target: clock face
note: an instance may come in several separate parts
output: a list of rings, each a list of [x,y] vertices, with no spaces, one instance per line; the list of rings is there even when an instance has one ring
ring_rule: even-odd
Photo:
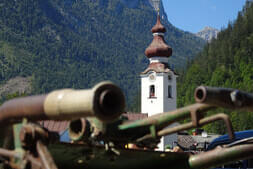
[[[149,80],[151,81],[155,81],[156,79],[156,74],[155,73],[151,73],[149,76]]]

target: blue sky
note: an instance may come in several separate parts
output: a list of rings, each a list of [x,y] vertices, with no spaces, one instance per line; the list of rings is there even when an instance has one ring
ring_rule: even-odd
[[[201,30],[206,26],[210,26],[219,29],[227,27],[228,22],[235,20],[239,11],[241,11],[246,1],[247,0],[163,0],[164,7],[168,17],[168,19],[173,25],[182,30],[191,32],[195,33]]]

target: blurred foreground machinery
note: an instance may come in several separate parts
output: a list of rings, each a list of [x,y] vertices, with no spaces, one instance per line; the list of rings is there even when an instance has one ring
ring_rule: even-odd
[[[197,88],[195,92],[195,99],[197,103],[189,106],[177,109],[171,112],[166,112],[140,120],[135,121],[131,121],[124,116],[125,102],[124,96],[119,87],[109,82],[103,82],[88,90],[77,90],[67,89],[54,91],[46,95],[36,96],[32,96],[14,99],[6,102],[0,107],[0,123],[2,131],[1,140],[4,143],[0,149],[0,159],[1,163],[4,168],[22,169],[45,169],[68,168],[85,168],[94,169],[101,168],[105,169],[156,168],[189,168],[193,169],[202,168],[208,168],[221,165],[238,160],[252,158],[253,154],[253,146],[252,142],[253,138],[249,138],[236,144],[231,144],[235,138],[232,125],[228,116],[222,113],[207,117],[205,117],[207,112],[212,109],[219,107],[249,111],[253,110],[253,95],[238,90],[206,87],[202,86]],[[193,154],[185,152],[171,152],[155,151],[156,146],[162,136],[193,128],[197,128],[204,125],[219,120],[223,121],[226,125],[230,141],[230,145],[223,145],[205,152],[198,154]],[[42,120],[66,120],[70,121],[67,133],[70,140],[69,142],[62,142],[59,133],[50,131],[37,123],[35,123]],[[186,118],[190,118],[191,122],[170,128],[165,128],[169,125],[175,122]],[[130,145],[134,145],[135,149],[129,149]]]

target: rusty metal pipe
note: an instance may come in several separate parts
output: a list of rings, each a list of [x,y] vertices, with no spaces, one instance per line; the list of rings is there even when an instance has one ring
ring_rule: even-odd
[[[91,89],[87,90],[62,90],[53,92],[48,95],[46,99],[44,105],[45,114],[51,118],[63,120],[70,120],[77,119],[82,117],[95,116],[101,120],[105,122],[112,121],[116,119],[124,112],[125,104],[125,100],[124,95],[119,87],[110,82],[101,82]]]
[[[221,165],[231,162],[237,161],[238,160],[249,159],[253,157],[253,144],[243,144],[245,145],[240,145],[228,148],[224,148],[218,147],[216,149],[206,152],[201,153],[197,155],[193,155],[189,158],[189,162],[190,168],[194,169],[209,168],[210,168]]]
[[[194,94],[195,100],[196,102],[209,104],[218,107],[222,107],[232,109],[239,109],[249,111],[253,111],[253,94],[251,94],[241,91],[234,89],[223,88],[219,88],[204,86],[200,86],[198,87],[197,87]]]
[[[87,119],[81,118],[82,119],[75,120],[70,122],[68,132],[69,130],[69,137],[72,139],[70,140],[76,141],[88,139],[88,138],[91,134],[91,125],[89,121]]]
[[[21,98],[13,99],[4,103],[0,108],[0,127],[11,123],[20,122],[24,117],[31,121],[36,120],[46,120],[50,119],[55,120],[68,120],[77,119],[82,117],[95,116],[101,120],[105,122],[112,121],[116,119],[124,112],[125,104],[125,99],[123,94],[119,87],[110,82],[101,82],[91,89],[87,90],[79,90],[67,89],[54,91],[48,94],[49,95],[32,96]]]
[[[41,95],[39,96],[32,96],[28,97],[20,98],[13,99],[4,103],[0,108],[0,126],[4,126],[6,124],[12,123],[19,122],[25,117],[29,119],[30,120],[37,120],[41,119],[42,120],[47,119],[47,117],[44,112],[43,104],[45,100],[46,96],[47,95]]]
[[[10,158],[20,158],[20,160],[22,156],[18,153],[14,151],[9,150],[1,148],[0,149],[0,156]]]
[[[42,165],[44,169],[58,169],[54,161],[52,156],[45,145],[42,142],[38,141],[37,142],[36,146],[39,157],[41,161]]]

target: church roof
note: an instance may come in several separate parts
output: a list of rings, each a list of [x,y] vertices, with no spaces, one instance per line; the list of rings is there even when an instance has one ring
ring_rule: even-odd
[[[157,18],[157,22],[155,26],[153,27],[151,31],[152,31],[154,37],[152,42],[147,49],[146,48],[145,54],[148,58],[155,57],[170,57],[172,54],[172,48],[166,44],[165,39],[164,41],[164,36],[163,36],[166,31],[165,27],[162,24],[160,20],[160,16],[158,14]]]
[[[160,17],[158,13],[156,25],[155,24],[151,30],[152,33],[157,33],[158,32],[165,33],[166,31],[166,29],[162,24],[160,20]]]
[[[157,62],[155,63],[151,63],[147,69],[143,72],[141,73],[144,74],[145,74],[149,72],[149,71],[153,71],[157,73],[171,72],[170,71],[169,67],[168,69],[168,64],[166,64]]]
[[[151,63],[147,69],[143,72],[140,74],[146,74],[151,71],[153,71],[157,73],[165,73],[172,72],[177,76],[179,75],[173,70],[169,68],[168,69],[168,64],[157,62],[154,63]]]

